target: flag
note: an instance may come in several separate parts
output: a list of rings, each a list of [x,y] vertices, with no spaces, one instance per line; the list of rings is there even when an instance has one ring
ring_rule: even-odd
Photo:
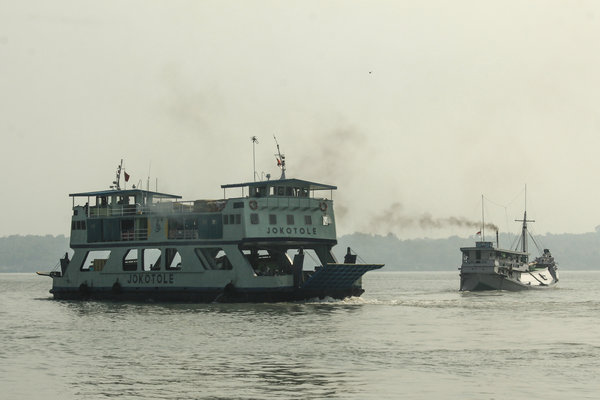
[[[482,234],[481,233],[481,231],[479,231],[475,234],[478,235]]]
[[[282,164],[280,159],[278,157],[277,159],[277,166],[281,166]]]
[[[127,172],[124,172],[125,183],[126,181],[127,183],[130,177],[129,173],[128,175]]]

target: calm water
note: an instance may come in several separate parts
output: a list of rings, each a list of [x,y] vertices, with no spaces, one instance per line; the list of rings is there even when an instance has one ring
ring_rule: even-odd
[[[348,300],[275,304],[203,305],[183,304],[80,302],[53,301],[49,295],[50,279],[29,274],[0,274],[0,397],[4,399],[129,399],[437,399],[598,399],[600,393],[600,272],[561,272],[561,288],[548,291],[471,293],[458,293],[458,272],[427,273],[371,272],[364,277],[365,296]]]

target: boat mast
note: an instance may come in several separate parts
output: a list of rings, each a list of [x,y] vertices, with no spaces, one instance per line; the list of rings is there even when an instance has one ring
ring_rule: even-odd
[[[278,153],[276,154],[278,166],[280,166],[282,173],[281,171],[281,175],[280,180],[286,179],[285,172],[286,168],[285,167],[285,155],[282,155],[280,151],[279,145],[275,136],[274,134],[275,143],[276,141],[277,151]]]
[[[525,187],[525,205],[524,216],[522,220],[514,220],[517,222],[521,222],[523,223],[522,228],[522,252],[527,253],[528,253],[528,249],[527,236],[528,236],[527,229],[527,222],[535,222],[535,220],[527,220],[526,205],[527,205],[526,198],[526,185]]]
[[[257,177],[255,159],[255,145],[258,144],[258,139],[256,136],[252,136],[251,139],[251,140],[253,144],[253,169],[254,173],[253,178],[256,183],[256,178]]]
[[[110,185],[111,188],[116,190],[120,190],[120,177],[122,169],[123,160],[122,158],[120,164],[117,168],[116,176],[115,181],[111,182],[114,184],[111,186]]]

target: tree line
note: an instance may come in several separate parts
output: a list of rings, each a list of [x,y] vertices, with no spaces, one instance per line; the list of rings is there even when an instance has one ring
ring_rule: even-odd
[[[358,255],[359,262],[376,263],[386,263],[385,270],[404,270],[408,271],[423,270],[440,270],[455,271],[460,266],[461,258],[460,247],[474,246],[475,237],[467,238],[455,236],[442,239],[400,239],[395,234],[381,235],[355,233],[340,237],[334,251],[336,258],[342,262],[348,246]],[[0,238],[0,272],[24,272],[49,271],[57,265],[59,259],[69,250],[69,238],[62,235],[57,236],[47,235],[13,235]],[[547,234],[535,238],[541,248],[549,248],[561,268],[572,270],[587,270],[600,269],[600,228],[596,232],[577,234]],[[510,248],[515,245],[514,235],[501,234],[499,238],[501,248]],[[538,253],[534,243],[530,242],[530,252],[534,258]]]

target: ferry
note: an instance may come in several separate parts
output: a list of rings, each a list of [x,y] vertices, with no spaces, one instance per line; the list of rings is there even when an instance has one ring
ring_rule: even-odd
[[[536,222],[528,219],[526,210],[523,219],[515,221],[522,222],[522,227],[520,239],[515,250],[499,249],[498,231],[496,231],[496,248],[491,241],[479,241],[475,243],[475,247],[466,247],[459,249],[462,253],[462,263],[460,269],[460,291],[469,291],[499,290],[516,291],[531,289],[546,289],[556,287],[559,281],[558,266],[548,249],[544,249],[541,255],[530,262],[528,247],[528,235],[527,222]],[[521,244],[520,250],[517,248]]]
[[[112,300],[204,302],[270,302],[293,301],[330,297],[336,299],[361,295],[364,291],[361,278],[366,272],[382,268],[383,264],[359,264],[349,247],[343,262],[338,262],[331,249],[337,244],[336,225],[332,196],[337,187],[305,180],[285,178],[285,157],[280,154],[277,161],[282,172],[280,179],[255,181],[222,185],[224,199],[185,201],[178,195],[136,188],[120,188],[122,164],[117,167],[116,179],[110,189],[69,194],[73,202],[70,241],[72,256],[67,252],[53,271],[37,273],[52,278],[52,294],[55,299],[105,299]]]

